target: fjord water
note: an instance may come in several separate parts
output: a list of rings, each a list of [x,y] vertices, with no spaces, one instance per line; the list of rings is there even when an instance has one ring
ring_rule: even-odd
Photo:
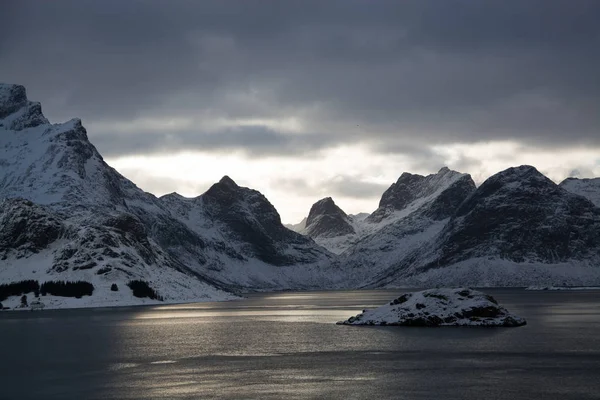
[[[201,399],[212,398],[300,399],[315,398],[340,399],[386,398],[395,399],[501,399],[589,399],[600,396],[600,291],[537,292],[514,289],[487,290],[511,311],[526,318],[529,325],[519,328],[423,328],[339,326],[334,324],[366,308],[380,305],[399,295],[404,290],[313,292],[291,292],[249,295],[248,299],[232,302],[103,309],[62,310],[37,312],[4,312],[0,314],[0,399]]]

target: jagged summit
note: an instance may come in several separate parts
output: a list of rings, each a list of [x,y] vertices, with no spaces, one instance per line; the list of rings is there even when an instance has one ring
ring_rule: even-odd
[[[222,185],[224,185],[234,187],[239,187],[234,180],[233,180],[228,176],[226,175],[221,178],[221,179],[218,183]]]
[[[40,102],[32,102],[27,99],[25,87],[21,85],[7,84],[0,83],[0,126],[8,130],[20,131],[27,128],[30,128],[49,123],[43,114]]]
[[[4,118],[20,109],[26,105],[28,101],[25,87],[21,85],[0,83],[0,118]]]
[[[326,197],[313,204],[307,218],[304,233],[312,238],[323,237],[330,237],[341,236],[356,233],[353,227],[350,219],[344,211],[337,206],[331,197]]]
[[[334,212],[337,213],[341,213],[345,216],[347,215],[336,205],[331,197],[326,197],[314,203],[311,209],[307,218],[307,225],[311,225],[320,215],[327,214]]]
[[[463,193],[467,193],[475,189],[475,185],[470,175],[451,170],[444,166],[435,174],[425,176],[404,172],[394,184],[382,194],[378,209],[367,218],[367,222],[379,223],[398,211],[408,214],[425,204],[436,199],[441,194],[451,188],[439,202],[439,206],[432,216],[438,219],[448,218],[452,210],[464,199]]]

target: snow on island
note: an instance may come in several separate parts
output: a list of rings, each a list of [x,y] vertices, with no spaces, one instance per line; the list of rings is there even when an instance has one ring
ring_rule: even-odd
[[[339,325],[382,325],[428,327],[449,326],[478,326],[491,327],[495,326],[514,327],[526,325],[525,319],[511,314],[504,308],[500,306],[493,297],[481,292],[466,288],[439,288],[404,294],[391,302],[378,308],[364,311],[360,314],[345,321],[338,322]]]

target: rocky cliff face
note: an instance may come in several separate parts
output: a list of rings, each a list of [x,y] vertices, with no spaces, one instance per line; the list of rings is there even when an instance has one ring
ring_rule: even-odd
[[[476,188],[470,176],[443,167],[438,173],[424,176],[404,172],[396,183],[392,184],[390,188],[383,193],[378,209],[367,218],[367,222],[379,223],[399,212],[407,214],[427,204],[430,209],[431,217],[437,219],[443,219],[449,216],[464,198],[463,193],[468,193]],[[435,200],[435,205],[429,204]]]
[[[342,236],[356,233],[351,220],[346,213],[335,204],[331,197],[327,197],[317,202],[312,206],[306,221],[305,234],[313,238],[317,238],[321,237],[325,238],[330,237]]]
[[[545,263],[552,263],[597,258],[600,254],[600,211],[588,200],[564,190],[531,166],[523,166],[508,169],[491,177],[481,185],[475,193],[461,205],[441,236],[441,248],[440,257],[428,265],[447,264],[482,255],[492,256],[517,262],[531,261]]]
[[[352,278],[356,285],[364,284],[374,277],[394,265],[408,253],[430,242],[442,229],[457,209],[475,190],[475,184],[469,175],[443,168],[438,173],[427,176],[414,175],[405,173],[384,193],[378,209],[365,220],[373,229],[358,240],[341,255],[344,264],[349,266]]]

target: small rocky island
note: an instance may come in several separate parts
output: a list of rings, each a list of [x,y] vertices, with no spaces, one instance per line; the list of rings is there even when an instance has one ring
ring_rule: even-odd
[[[382,325],[424,327],[453,326],[514,327],[526,325],[525,319],[511,314],[504,308],[491,296],[481,292],[466,288],[440,288],[411,293],[406,293],[387,304],[375,309],[367,310],[345,321],[338,322],[339,325]]]

